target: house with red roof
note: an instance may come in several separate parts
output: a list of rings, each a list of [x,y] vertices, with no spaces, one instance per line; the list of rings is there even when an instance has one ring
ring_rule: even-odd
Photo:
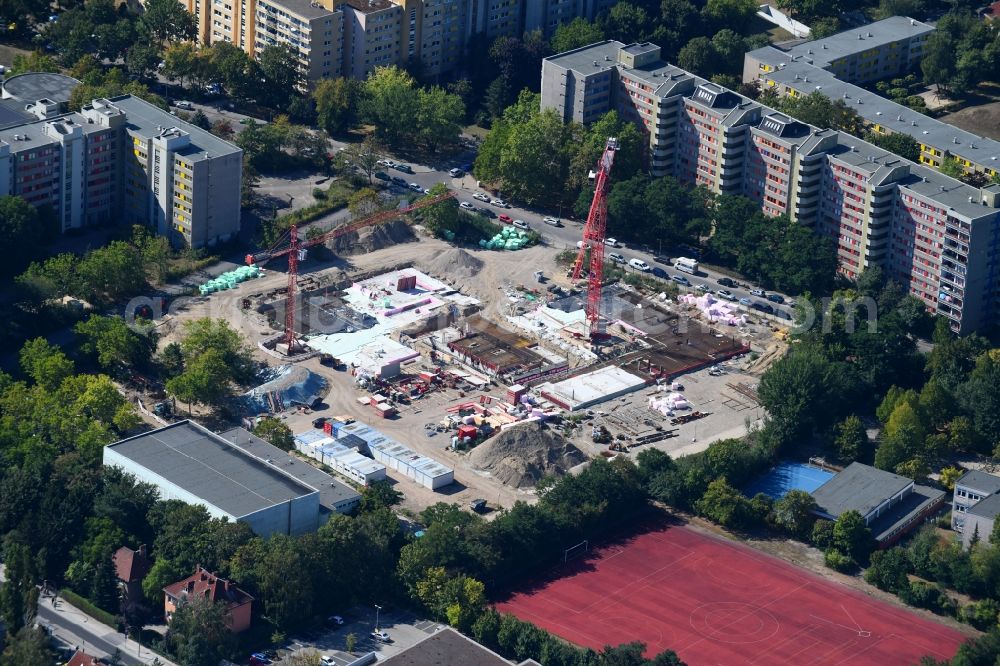
[[[168,623],[179,606],[191,599],[202,597],[218,603],[225,603],[227,610],[227,627],[236,634],[250,628],[253,598],[230,582],[206,570],[199,565],[193,575],[163,588],[164,596],[164,611]]]
[[[81,650],[77,650],[66,664],[66,666],[103,666],[103,664],[95,657],[88,655]]]
[[[123,546],[112,555],[112,560],[119,586],[123,590],[126,609],[130,609],[143,603],[142,581],[151,568],[152,563],[147,554],[146,545],[142,545],[136,550]]]

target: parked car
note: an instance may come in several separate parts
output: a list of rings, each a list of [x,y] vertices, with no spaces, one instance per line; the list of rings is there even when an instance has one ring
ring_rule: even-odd
[[[682,276],[677,275],[673,275],[670,279],[675,282],[682,285],[686,286],[690,286],[690,281],[686,278]]]
[[[543,222],[548,225],[556,227],[562,226],[561,222],[559,219],[549,216],[543,217]]]
[[[407,182],[404,178],[397,176],[393,176],[392,178],[392,182],[405,187],[409,187]]]
[[[706,293],[712,293],[712,291],[707,285],[703,284],[699,284],[695,286],[695,289],[701,292]]]
[[[793,316],[785,310],[779,309],[776,308],[773,314],[779,318],[787,320],[792,320]]]
[[[669,274],[663,269],[659,267],[655,266],[651,268],[651,273],[655,276],[662,279],[669,279]]]
[[[464,171],[457,168],[453,168],[449,170],[449,175],[454,178],[456,178],[464,176]]]
[[[619,264],[625,264],[626,262],[624,256],[618,253],[608,253],[607,257],[609,261]]]
[[[480,207],[475,210],[479,213],[489,218],[493,218],[497,217],[496,213],[492,210],[488,208],[484,207]]]
[[[385,181],[391,181],[391,177],[383,171],[378,171],[374,173],[374,178]]]
[[[513,224],[513,218],[505,213],[501,213],[498,217],[498,220],[503,223],[509,224]]]
[[[335,666],[338,664],[333,657],[325,656],[321,656],[321,662],[322,666]]]
[[[260,652],[255,652],[250,655],[251,664],[260,665],[265,665],[273,663],[267,656]]]
[[[472,195],[474,199],[485,202],[490,202],[490,197],[482,192],[477,192]]]
[[[749,293],[753,296],[761,297],[765,297],[767,293],[763,290],[759,288],[752,288]]]
[[[671,266],[673,265],[673,261],[670,257],[658,255],[659,256],[654,256],[654,262],[662,264]]]
[[[412,174],[413,172],[412,168],[407,164],[395,164],[393,168],[403,173]]]
[[[611,247],[619,247],[620,245],[616,238],[611,237],[607,237],[605,240],[605,244]]]
[[[464,201],[459,204],[460,208],[461,208],[465,210],[474,211],[476,207],[469,202]]]
[[[485,513],[488,508],[487,501],[481,498],[472,500],[470,504],[470,508],[477,513]]]
[[[766,296],[767,300],[779,304],[784,304],[784,299],[781,295],[772,293]]]
[[[412,190],[418,192],[423,192],[423,188],[418,184],[414,182],[415,183],[409,183],[408,187]]]
[[[173,103],[177,108],[187,110],[191,110],[195,108],[192,103],[188,101],[182,100],[178,100]]]
[[[518,219],[513,220],[513,225],[516,227],[527,230],[531,228],[529,226],[524,220]]]
[[[650,266],[644,261],[640,259],[636,258],[631,258],[628,263],[631,267],[637,270],[644,272],[650,272]]]
[[[739,303],[742,305],[749,307],[752,303],[751,299],[746,297],[743,297],[739,299]]]
[[[387,643],[392,642],[390,637],[385,631],[379,630],[371,632],[371,637],[378,642]]]
[[[327,618],[327,624],[330,626],[343,626],[345,622],[342,616],[336,615],[332,615]]]
[[[728,301],[732,301],[736,300],[736,296],[729,291],[725,289],[721,289],[716,292],[716,295],[721,298]]]
[[[727,277],[722,277],[717,280],[717,283],[722,286],[731,288],[736,286],[735,281]]]
[[[752,304],[751,308],[770,314],[774,314],[774,309],[772,305],[768,303],[757,301]]]
[[[504,200],[498,198],[492,199],[489,203],[494,206],[501,208],[508,208],[509,206]]]

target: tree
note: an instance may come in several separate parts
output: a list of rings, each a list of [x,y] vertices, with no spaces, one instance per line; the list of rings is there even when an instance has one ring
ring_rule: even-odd
[[[943,487],[950,492],[954,490],[955,482],[964,475],[965,470],[961,468],[953,466],[948,466],[941,469],[939,475],[940,482]]]
[[[379,210],[383,203],[382,199],[376,190],[369,188],[362,188],[351,194],[348,200],[348,209],[352,216],[356,218],[364,218],[370,216]]]
[[[190,362],[186,362],[184,371],[166,382],[166,391],[183,402],[190,404],[215,405],[231,392],[232,369],[227,365],[223,354],[218,350],[210,349],[193,358]]]
[[[367,485],[362,490],[361,504],[360,508],[362,512],[369,512],[380,509],[390,509],[400,503],[403,498],[403,494],[394,488],[392,484],[386,480],[380,480]]]
[[[604,38],[628,43],[645,40],[650,26],[650,16],[644,8],[635,4],[623,0],[614,4],[608,12],[603,22]]]
[[[142,583],[143,593],[151,608],[163,608],[163,588],[191,574],[187,569],[181,567],[166,557],[158,556]]]
[[[965,168],[957,158],[951,157],[945,157],[938,168],[942,174],[957,180],[961,179],[966,173]]]
[[[861,514],[854,510],[848,510],[841,514],[833,524],[832,539],[832,546],[841,552],[847,554],[855,560],[860,562],[866,560],[874,544],[871,531],[866,525]]]
[[[679,52],[677,61],[679,66],[684,69],[703,76],[709,76],[716,71],[712,68],[717,64],[718,56],[710,39],[706,37],[694,37]]]
[[[701,499],[696,503],[695,507],[699,513],[724,526],[737,528],[746,527],[749,510],[747,498],[737,489],[731,486],[723,477],[711,482]]]
[[[418,90],[418,112],[416,118],[416,139],[430,150],[436,152],[438,148],[455,143],[460,133],[465,116],[465,106],[459,96],[449,93],[444,89],[436,86],[431,88]]]
[[[40,664],[52,664],[56,656],[51,647],[51,640],[43,628],[33,626],[31,627],[24,627],[15,633],[11,633],[11,637],[6,647],[0,657],[0,661],[7,666],[36,666]]]
[[[368,178],[369,184],[373,184],[373,178],[374,174],[378,169],[378,162],[382,159],[384,152],[384,148],[373,136],[369,135],[360,143],[350,145],[344,152],[346,157],[351,160],[358,169]]]
[[[353,125],[356,119],[360,98],[363,92],[363,83],[352,79],[339,77],[330,79],[322,79],[316,83],[311,94],[316,106],[317,120],[317,125],[332,136],[339,135]]]
[[[815,500],[809,493],[799,490],[791,490],[786,495],[775,502],[773,509],[773,520],[775,524],[797,538],[806,539],[811,532],[813,524],[816,519],[814,513],[817,507]]]
[[[291,429],[283,422],[277,418],[269,417],[264,417],[253,427],[253,433],[271,444],[285,451],[291,451],[294,447],[294,442]]]
[[[889,134],[875,132],[871,132],[866,136],[866,140],[883,149],[917,163],[920,156],[920,145],[918,141],[908,134],[900,132]]]
[[[747,24],[754,16],[757,10],[756,3],[751,0],[707,0],[703,12],[706,19],[715,25],[725,28],[741,27]]]
[[[258,52],[257,57],[263,80],[256,97],[261,103],[277,108],[284,108],[295,94],[300,81],[299,67],[297,57],[287,44],[275,45],[271,44],[266,46]]]
[[[896,547],[886,550],[876,552],[872,554],[870,564],[864,575],[866,581],[885,591],[896,592],[908,584],[907,574],[909,565],[905,549]]]
[[[188,12],[177,2],[173,0],[147,0],[143,6],[144,10],[139,20],[140,29],[158,42],[190,40],[196,36],[196,23],[194,15]]]
[[[817,127],[839,129],[855,136],[864,136],[864,124],[857,112],[850,108],[841,99],[833,100],[819,91],[803,96],[781,98],[779,105],[781,110],[799,120]]]
[[[360,106],[361,114],[376,127],[376,136],[393,146],[397,145],[402,139],[411,135],[414,122],[420,111],[420,99],[413,78],[403,70],[395,66],[377,67],[364,83],[364,96]]]
[[[553,53],[560,53],[605,40],[603,32],[599,26],[581,17],[577,17],[568,23],[562,23],[556,27],[550,42]]]
[[[161,72],[168,77],[180,79],[184,86],[188,80],[197,76],[199,68],[203,65],[202,59],[197,46],[192,42],[182,41],[169,44],[163,51],[163,58],[164,66]]]
[[[80,348],[83,353],[94,356],[102,367],[106,369],[135,366],[141,364],[150,357],[154,349],[153,341],[147,336],[138,334],[127,325],[123,319],[116,317],[106,317],[98,315],[90,315],[87,319],[74,325],[74,332],[83,339]]]
[[[446,231],[456,232],[459,225],[459,203],[455,198],[450,198],[422,209],[423,224],[430,233],[440,236]],[[428,197],[440,196],[448,191],[447,186],[442,183],[438,183],[431,187]]]
[[[845,461],[855,461],[868,451],[869,442],[866,430],[861,420],[855,415],[850,415],[836,426],[834,446],[838,456]]]
[[[126,69],[130,75],[141,78],[145,78],[152,72],[156,70],[158,64],[161,60],[161,55],[159,47],[156,43],[146,41],[137,43],[130,47],[126,56]]]
[[[790,439],[807,434],[836,416],[835,410],[825,410],[822,414],[815,409],[816,404],[833,404],[836,396],[841,396],[837,367],[825,358],[804,348],[798,348],[771,366],[760,381],[759,392],[761,401],[771,416],[775,427]]]
[[[196,596],[182,602],[172,615],[166,639],[181,663],[187,666],[216,666],[222,659],[231,657],[235,647],[235,637],[227,625],[227,611],[225,603],[216,602],[206,597]]]
[[[60,68],[54,59],[39,49],[27,54],[18,54],[13,57],[11,68],[7,71],[9,76],[29,72],[58,72]]]
[[[217,351],[222,357],[224,362],[230,369],[231,375],[235,381],[242,383],[252,379],[255,372],[251,351],[240,334],[224,319],[202,318],[185,322],[183,328],[184,335],[181,341],[181,347],[185,362],[188,363],[209,350]]]
[[[45,219],[39,214],[39,210],[18,196],[0,196],[0,275],[10,277],[24,270],[33,258],[37,256],[39,247],[56,233],[54,219]]]
[[[36,338],[26,342],[20,351],[20,363],[23,370],[41,387],[50,391],[55,391],[64,380],[74,373],[74,365],[57,346],[50,344],[43,338]]]
[[[927,434],[920,415],[910,402],[901,402],[894,409],[886,425],[882,435],[882,440],[876,452],[875,459],[875,464],[877,468],[894,471],[899,464],[923,453],[924,444]]]
[[[30,627],[37,611],[38,591],[35,585],[32,569],[32,559],[27,547],[14,532],[7,535],[3,549],[6,581],[0,587],[0,616],[9,636],[14,636],[26,627]]]

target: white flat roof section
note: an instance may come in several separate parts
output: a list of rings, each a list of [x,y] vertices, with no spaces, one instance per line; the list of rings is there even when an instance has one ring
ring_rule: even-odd
[[[609,366],[604,368],[570,378],[559,382],[542,384],[539,388],[543,396],[561,406],[572,411],[580,410],[643,388],[647,385],[645,380],[616,366]]]

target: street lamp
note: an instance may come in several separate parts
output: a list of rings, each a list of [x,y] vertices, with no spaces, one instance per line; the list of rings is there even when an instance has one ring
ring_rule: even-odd
[[[380,616],[379,614],[382,608],[380,605],[375,604],[376,612],[376,622],[375,631],[379,631],[380,627],[379,620]]]

